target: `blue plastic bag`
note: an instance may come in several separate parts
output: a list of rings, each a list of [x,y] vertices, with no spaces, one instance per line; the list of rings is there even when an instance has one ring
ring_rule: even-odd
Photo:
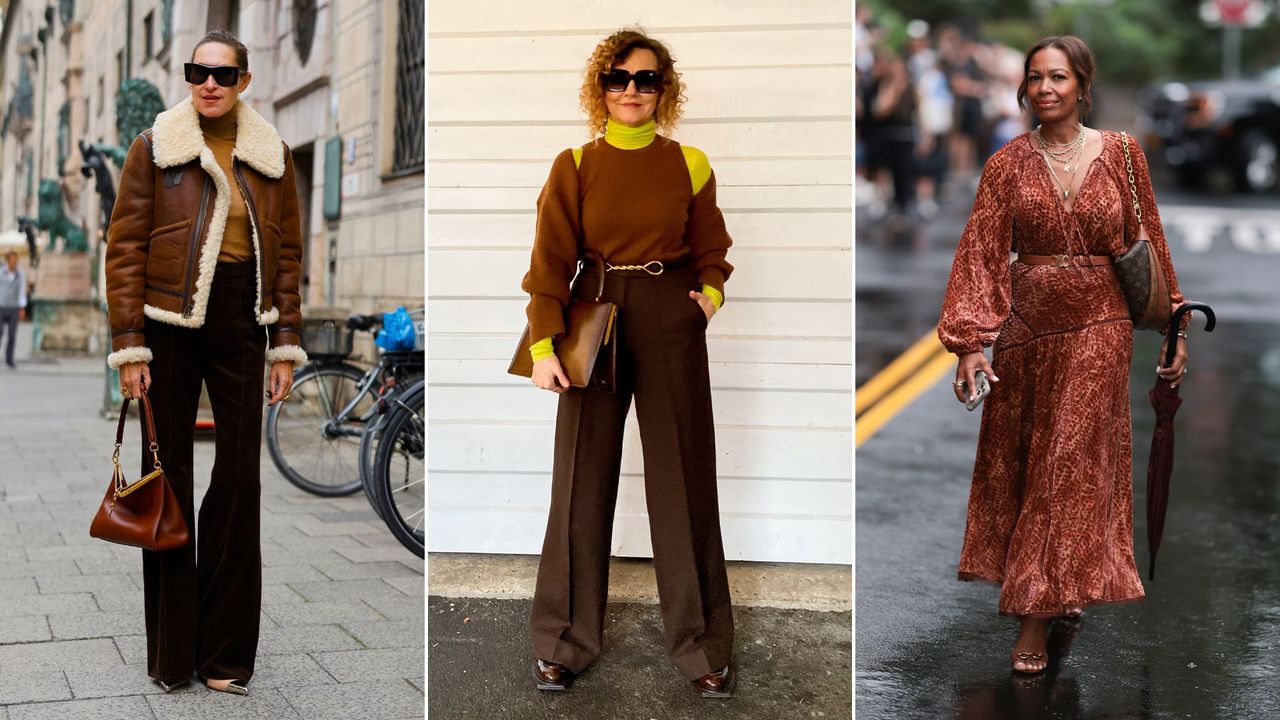
[[[395,311],[384,314],[382,328],[375,339],[375,343],[385,351],[411,351],[415,348],[416,330],[412,319],[405,306],[399,306]]]

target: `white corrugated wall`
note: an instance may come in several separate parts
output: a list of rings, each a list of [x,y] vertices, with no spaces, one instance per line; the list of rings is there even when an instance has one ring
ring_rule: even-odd
[[[430,2],[428,10],[428,300],[429,348],[428,549],[433,552],[539,553],[549,500],[556,397],[504,372],[524,323],[525,296],[518,287],[529,262],[537,196],[557,152],[588,141],[576,100],[582,69],[596,42],[614,29],[639,23],[670,47],[688,87],[685,115],[673,138],[705,150],[717,175],[719,201],[735,243],[728,256],[736,269],[726,288],[727,304],[711,323],[708,336],[717,436],[720,500],[726,556],[738,560],[851,563],[852,493],[851,33],[852,7],[844,0],[786,3],[767,0],[696,2],[656,0],[643,4],[494,0],[487,2]],[[613,544],[616,556],[650,556],[639,437],[633,414],[627,433]]]

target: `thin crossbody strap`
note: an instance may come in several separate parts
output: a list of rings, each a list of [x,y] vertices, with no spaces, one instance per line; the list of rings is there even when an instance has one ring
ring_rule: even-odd
[[[1142,223],[1142,210],[1136,190],[1136,185],[1126,132],[1122,130],[1122,142],[1126,165],[1129,186],[1131,191],[1132,205],[1137,218],[1138,223],[1141,229]]]

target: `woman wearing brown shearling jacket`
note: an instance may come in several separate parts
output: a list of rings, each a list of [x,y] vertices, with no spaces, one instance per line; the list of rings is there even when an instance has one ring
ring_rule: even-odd
[[[270,365],[270,405],[289,397],[294,365],[307,361],[299,342],[301,242],[298,198],[291,155],[273,126],[238,98],[250,82],[246,49],[232,34],[216,31],[203,37],[183,70],[192,95],[156,117],[153,126],[135,139],[127,155],[111,220],[106,258],[107,293],[112,339],[109,365],[120,370],[122,391],[134,397],[149,389],[162,465],[182,507],[196,543],[173,551],[142,551],[149,675],[167,691],[199,674],[211,689],[245,695],[256,655],[261,588],[259,485],[264,362]],[[216,451],[210,486],[201,504],[198,533],[193,511],[193,431],[202,382],[207,387],[215,419]]]

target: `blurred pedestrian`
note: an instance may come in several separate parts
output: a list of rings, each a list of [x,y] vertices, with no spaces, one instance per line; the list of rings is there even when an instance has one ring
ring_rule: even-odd
[[[1029,130],[1028,117],[1023,111],[1017,98],[1017,90],[1021,82],[1022,74],[1022,54],[1015,50],[1001,45],[992,45],[990,49],[995,72],[991,76],[990,93],[988,101],[994,120],[992,125],[990,142],[983,156],[988,157],[1019,135]]]
[[[731,240],[716,201],[716,179],[703,152],[656,134],[659,127],[668,132],[680,117],[684,85],[666,46],[641,32],[622,30],[600,41],[589,60],[579,96],[595,141],[559,154],[540,196],[530,267],[521,287],[531,295],[527,310],[531,338],[542,338],[531,349],[534,385],[559,394],[550,509],[530,617],[534,676],[539,690],[558,691],[595,661],[602,650],[610,543],[626,419],[634,394],[644,452],[644,473],[658,592],[669,659],[703,697],[727,698],[734,688],[734,626],[719,521],[714,430],[705,331],[723,299],[723,287],[733,268],[725,259]],[[565,308],[573,298],[593,298],[601,282],[604,300],[617,304],[617,366],[614,392],[571,388],[554,347],[565,332]],[[570,282],[586,251],[605,261],[585,263],[576,283]]]
[[[899,218],[904,217],[913,204],[915,193],[915,152],[918,139],[917,116],[917,93],[904,59],[887,47],[879,47],[876,51],[871,77],[864,89],[862,126],[866,142],[868,175],[877,187],[877,198],[872,210],[873,217],[884,213],[884,199],[891,196],[893,209]]]
[[[937,195],[946,180],[948,168],[946,137],[953,125],[954,98],[938,54],[929,44],[929,26],[925,21],[915,20],[908,24],[909,52],[908,64],[918,96],[918,140],[916,154],[917,193],[918,197],[917,211],[922,219],[931,219],[938,212]]]
[[[269,366],[268,405],[288,399],[295,365],[307,361],[300,344],[301,221],[292,155],[275,128],[239,98],[251,81],[246,47],[231,33],[213,30],[197,43],[183,73],[191,95],[156,117],[153,126],[137,137],[128,152],[108,233],[106,281],[113,350],[107,362],[119,370],[123,393],[133,398],[150,389],[160,459],[197,543],[173,551],[143,551],[148,673],[167,692],[198,675],[210,689],[244,696],[255,666],[261,599],[259,483],[264,363]],[[198,534],[193,493],[193,432],[202,384],[207,388],[215,419],[216,453],[209,487],[201,502]],[[143,473],[153,469],[144,443]]]
[[[954,105],[954,129],[951,136],[951,166],[958,172],[967,174],[973,172],[981,158],[983,139],[986,133],[986,121],[983,103],[989,91],[986,75],[978,60],[979,46],[974,39],[949,26],[941,37],[939,46],[955,100]]]
[[[1087,605],[1141,600],[1144,594],[1133,558],[1129,379],[1133,327],[1113,262],[1138,240],[1139,222],[1131,198],[1136,195],[1152,249],[1168,278],[1172,304],[1182,303],[1142,149],[1129,137],[1130,172],[1121,134],[1084,127],[1080,120],[1089,113],[1094,72],[1093,55],[1080,38],[1047,36],[1026,51],[1016,100],[1039,116],[1041,125],[1006,144],[986,163],[971,214],[958,246],[937,332],[945,347],[959,357],[953,390],[960,401],[975,397],[979,370],[993,383],[983,412],[958,575],[961,580],[985,580],[1000,584],[999,612],[1020,618],[1021,629],[1010,659],[1016,672],[1036,673],[1046,668],[1046,633],[1051,618],[1078,616]],[[1178,384],[1187,368],[1184,342],[1174,363],[1157,373]],[[993,346],[993,362],[986,360],[984,348]]]
[[[4,344],[5,364],[11,369],[16,369],[15,356],[15,346],[18,322],[24,318],[27,304],[27,289],[25,275],[19,268],[19,254],[15,251],[10,251],[6,254],[4,267],[0,269],[0,339]]]

